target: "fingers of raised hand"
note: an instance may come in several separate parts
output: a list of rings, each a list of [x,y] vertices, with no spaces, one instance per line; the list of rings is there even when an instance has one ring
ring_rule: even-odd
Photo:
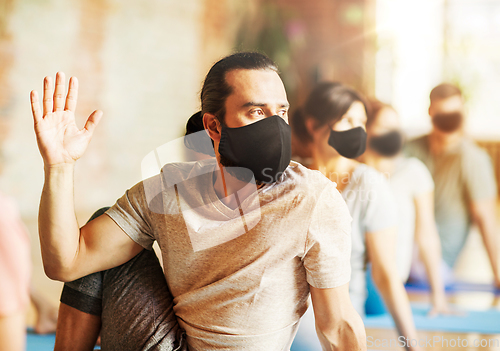
[[[91,136],[95,128],[99,122],[102,117],[103,113],[102,111],[98,110],[96,110],[90,115],[84,127],[84,128]]]
[[[62,72],[58,72],[56,75],[56,81],[53,100],[54,100],[54,111],[63,111],[65,103],[64,99],[65,89],[65,74]]]
[[[71,77],[69,83],[69,88],[66,100],[65,110],[69,110],[73,112],[75,112],[77,102],[78,90],[78,81],[76,77]]]
[[[35,123],[42,119],[43,117],[39,101],[38,94],[37,92],[33,90],[30,95],[31,104],[32,112],[34,119]]]
[[[44,83],[43,104],[43,116],[47,115],[47,114],[52,112],[53,108],[53,88],[52,77],[48,76],[44,78]]]

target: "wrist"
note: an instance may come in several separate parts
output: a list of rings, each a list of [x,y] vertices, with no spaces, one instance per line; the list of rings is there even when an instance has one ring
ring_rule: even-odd
[[[445,294],[441,292],[437,292],[432,295],[431,302],[434,306],[442,306],[442,305],[447,303],[446,295]]]
[[[69,163],[49,164],[44,164],[44,171],[46,176],[51,175],[68,174],[72,174],[74,170],[74,167],[75,163],[73,162],[74,163]]]

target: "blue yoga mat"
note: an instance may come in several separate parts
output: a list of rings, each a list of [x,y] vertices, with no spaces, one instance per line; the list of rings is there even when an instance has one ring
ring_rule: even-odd
[[[43,335],[35,334],[32,329],[28,329],[27,334],[27,344],[26,351],[53,351],[55,343],[55,334],[51,334]],[[95,350],[100,350],[100,348],[96,346]]]
[[[36,334],[29,330],[28,329],[27,336],[27,346],[26,351],[51,351],[54,349],[55,339],[55,334],[41,335]]]
[[[412,309],[415,323],[417,330],[465,333],[500,334],[500,310],[492,309],[484,311],[460,311],[465,314],[459,316],[455,315],[439,315],[435,317],[428,317],[429,305],[416,304],[412,304]],[[368,316],[364,319],[365,328],[395,328],[392,317],[388,314],[382,314],[384,315]]]
[[[459,292],[463,291],[468,292],[490,292],[496,295],[500,295],[500,289],[496,288],[493,284],[488,284],[472,283],[456,281],[449,285],[445,288],[447,292]],[[428,284],[408,282],[405,286],[408,291],[430,291],[430,287]]]
[[[459,311],[462,315],[441,315],[434,317],[428,317],[427,314],[430,308],[429,304],[412,304],[413,315],[416,326],[419,331],[429,331],[452,332],[468,334],[470,333],[489,334],[500,334],[500,310],[492,309],[484,311],[462,311],[450,305],[450,309]],[[314,326],[314,318],[308,310],[301,323],[305,321],[306,325],[301,327],[291,347],[291,351],[312,351],[321,350],[316,334]],[[396,329],[392,317],[387,313],[378,315],[364,317],[364,323],[366,328],[384,329]]]

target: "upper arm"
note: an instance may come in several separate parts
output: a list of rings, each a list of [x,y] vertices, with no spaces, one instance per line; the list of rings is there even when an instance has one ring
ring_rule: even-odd
[[[435,227],[434,204],[434,191],[430,191],[418,194],[414,197],[415,211],[415,220],[416,228],[420,228],[425,230],[416,230],[415,232],[416,236],[429,234],[432,232],[426,229],[431,226]]]
[[[312,213],[305,244],[303,262],[306,271],[308,283],[318,288],[330,288],[345,284],[350,279],[351,229],[351,217],[346,204],[339,193],[335,188],[332,183],[329,183],[320,196]]]
[[[396,264],[396,243],[397,227],[393,227],[373,232],[366,232],[366,244],[369,261],[372,263],[372,272],[374,280],[379,287],[380,280],[395,279],[399,279]]]
[[[349,292],[349,283],[336,287],[337,288],[320,289],[310,286],[311,295],[317,327],[321,330],[329,329],[334,327],[338,323],[347,315],[354,313],[356,313],[350,299]]]
[[[135,242],[107,215],[102,215],[89,222],[80,229],[80,237],[79,250],[75,259],[74,266],[72,272],[74,276],[67,280],[73,280],[92,273],[112,268],[125,263],[139,253],[144,248]]]
[[[495,221],[496,198],[487,198],[489,199],[476,200],[472,200],[470,204],[470,208],[471,216],[474,222],[480,226],[484,223],[488,222]]]
[[[484,150],[476,150],[476,152],[472,152],[472,148],[471,152],[464,155],[463,166],[462,168],[464,173],[466,190],[469,198],[472,202],[483,200],[493,199],[497,197],[497,187],[495,175],[489,155]]]

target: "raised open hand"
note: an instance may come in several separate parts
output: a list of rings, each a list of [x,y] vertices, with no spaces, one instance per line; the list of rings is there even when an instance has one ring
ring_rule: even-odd
[[[83,155],[89,143],[95,128],[102,116],[102,112],[98,110],[94,111],[89,117],[86,122],[84,128],[80,130],[76,125],[74,112],[77,104],[78,86],[78,80],[74,77],[70,78],[68,92],[65,100],[64,98],[65,88],[65,74],[59,71],[56,76],[55,90],[53,91],[52,77],[45,77],[44,82],[43,105],[43,115],[40,105],[37,91],[31,91],[31,103],[34,120],[34,125],[38,146],[46,166],[51,166],[67,164],[72,164]]]

